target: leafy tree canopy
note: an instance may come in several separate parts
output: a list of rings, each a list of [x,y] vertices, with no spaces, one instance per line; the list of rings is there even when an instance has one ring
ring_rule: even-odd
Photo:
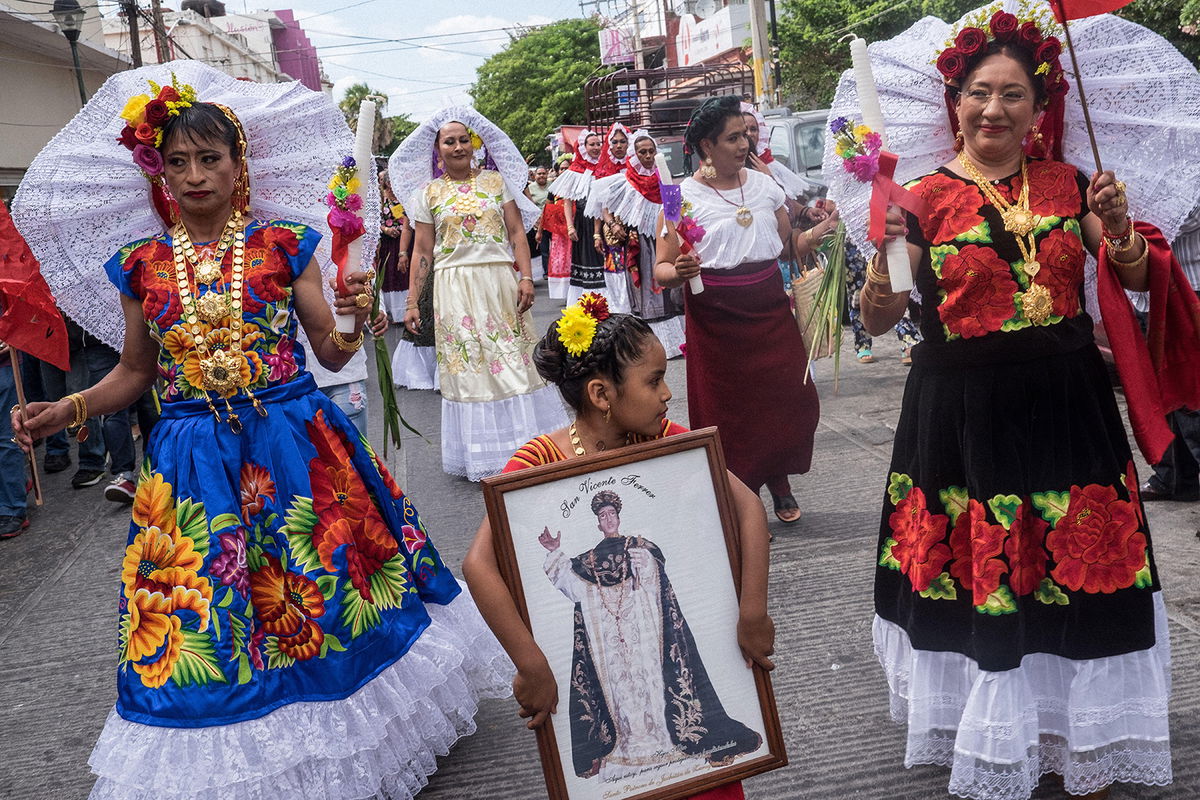
[[[849,48],[836,42],[839,38],[850,31],[871,42],[888,39],[900,33],[924,16],[935,16],[952,23],[969,11],[985,4],[980,0],[874,0],[864,3],[860,0],[782,0],[779,33],[783,67],[783,96],[796,109],[825,108],[831,102],[840,74],[850,67]],[[1200,36],[1195,35],[1200,19],[1200,0],[1188,0],[1181,6],[1179,0],[1135,0],[1117,13],[1162,35],[1194,63],[1200,62]]]
[[[580,124],[584,121],[583,84],[593,75],[602,74],[598,37],[599,25],[594,19],[567,19],[539,28],[514,39],[505,49],[487,59],[477,70],[477,80],[470,90],[476,109],[506,132],[524,155],[545,160],[546,137],[562,124]]]

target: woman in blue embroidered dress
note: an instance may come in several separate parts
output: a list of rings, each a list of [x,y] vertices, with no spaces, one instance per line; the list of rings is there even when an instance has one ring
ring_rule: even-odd
[[[156,202],[178,202],[170,232],[131,242],[109,259],[105,270],[121,292],[126,332],[121,364],[107,378],[83,393],[54,403],[35,403],[14,425],[23,447],[86,416],[125,407],[157,379],[164,413],[149,442],[134,501],[119,594],[118,700],[89,762],[98,776],[93,798],[191,797],[201,793],[224,797],[412,797],[456,737],[472,731],[475,702],[482,693],[504,693],[505,660],[460,583],[442,563],[413,507],[353,424],[315,386],[295,337],[300,322],[321,365],[336,371],[357,351],[370,304],[369,274],[353,272],[335,301],[338,313],[354,315],[360,334],[350,337],[335,332],[314,254],[321,235],[306,225],[250,217],[246,137],[233,110],[197,101],[191,87],[175,85],[125,106],[135,161],[153,181]]]

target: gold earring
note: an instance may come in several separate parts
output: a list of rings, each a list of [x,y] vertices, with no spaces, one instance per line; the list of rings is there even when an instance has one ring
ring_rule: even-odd
[[[964,136],[961,130],[960,130],[955,134],[954,147],[955,152],[961,152],[964,146]]]
[[[611,422],[611,406],[605,411],[604,418],[606,424]]]
[[[1029,136],[1031,141],[1035,142],[1039,146],[1043,145],[1044,138],[1037,124],[1034,124],[1030,130]]]
[[[717,175],[717,173],[710,157],[706,157],[699,171],[701,177],[709,180],[714,179]]]

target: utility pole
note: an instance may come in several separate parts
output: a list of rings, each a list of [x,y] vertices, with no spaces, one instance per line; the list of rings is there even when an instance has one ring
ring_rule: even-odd
[[[140,26],[138,18],[138,13],[135,0],[122,0],[121,7],[125,15],[129,29],[131,48],[131,59],[135,68],[143,67],[140,45]]]
[[[151,0],[152,25],[154,35],[157,63],[166,63],[169,59],[169,53],[168,44],[165,39],[165,28],[162,16],[162,9],[160,0]]]
[[[774,103],[774,74],[771,68],[771,50],[768,40],[768,31],[765,4],[764,0],[749,0],[752,53],[756,101],[762,107],[771,107]]]

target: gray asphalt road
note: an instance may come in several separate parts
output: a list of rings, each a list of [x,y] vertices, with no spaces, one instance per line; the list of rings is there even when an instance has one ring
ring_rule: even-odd
[[[944,769],[903,769],[903,731],[889,720],[884,679],[870,647],[871,587],[880,498],[905,374],[894,341],[876,341],[877,364],[858,365],[847,346],[837,393],[828,360],[816,367],[823,408],[812,472],[792,480],[805,515],[797,526],[773,525],[771,607],[778,629],[775,687],[791,764],[745,783],[750,800],[850,798],[948,799]],[[68,471],[45,479],[48,501],[24,536],[0,544],[0,798],[15,800],[75,800],[86,797],[92,783],[86,759],[115,697],[114,603],[129,509],[103,500],[101,486],[73,492]],[[1170,617],[1174,664],[1174,695],[1170,714],[1176,783],[1166,788],[1115,787],[1112,800],[1191,800],[1200,797],[1200,540],[1200,504],[1155,503],[1148,506]],[[517,718],[512,700],[485,703],[478,717],[479,732],[463,741],[440,764],[421,800],[523,800],[545,796],[534,739]],[[410,435],[386,460],[422,512],[444,557],[457,570],[484,510],[478,486],[441,473],[439,443],[439,397],[431,392],[401,392],[401,410],[428,441]],[[668,378],[675,393],[671,417],[687,422],[683,361],[671,361]],[[557,312],[541,284],[535,318],[542,329]],[[378,416],[372,417],[370,434],[378,445],[382,435]],[[1044,783],[1037,798],[1062,797]]]

